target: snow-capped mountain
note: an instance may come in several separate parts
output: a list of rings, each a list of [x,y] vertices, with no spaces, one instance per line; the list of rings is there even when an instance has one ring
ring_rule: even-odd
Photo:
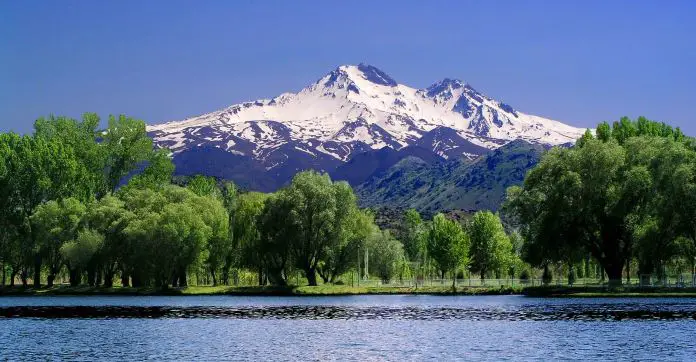
[[[179,160],[184,159],[189,166],[200,156],[211,170],[221,158],[235,158],[235,168],[241,162],[254,165],[254,169],[261,173],[266,172],[282,178],[302,168],[332,169],[348,161],[357,154],[386,147],[398,149],[411,145],[428,148],[444,158],[460,155],[472,157],[516,139],[551,145],[572,142],[582,135],[583,130],[555,121],[519,112],[510,106],[483,95],[466,83],[458,80],[444,79],[425,89],[417,89],[398,83],[382,71],[369,64],[340,66],[309,86],[296,93],[285,93],[273,98],[239,104],[214,112],[184,120],[150,126],[148,130],[158,145],[169,148]]]

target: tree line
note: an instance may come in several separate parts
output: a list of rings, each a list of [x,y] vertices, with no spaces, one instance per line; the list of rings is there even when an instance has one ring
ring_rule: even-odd
[[[254,273],[258,278],[258,284],[287,285],[298,272],[311,285],[340,282],[351,271],[366,277],[368,266],[371,274],[387,282],[396,277],[420,277],[436,273],[443,279],[448,275],[454,279],[469,269],[484,278],[488,274],[508,276],[520,269],[520,237],[507,235],[497,214],[481,211],[468,223],[462,224],[439,214],[425,222],[415,210],[407,210],[402,223],[394,230],[380,230],[371,211],[359,208],[352,188],[345,182],[333,182],[328,175],[312,171],[298,173],[290,184],[274,193],[242,192],[231,182],[202,176],[181,178],[173,176],[175,169],[167,150],[154,148],[143,121],[123,116],[109,118],[107,127],[100,130],[100,118],[94,114],[85,114],[80,121],[62,116],[37,119],[31,135],[0,133],[0,260],[3,284],[19,279],[23,285],[52,285],[61,277],[67,277],[70,284],[112,287],[116,281],[123,286],[186,287],[192,275],[203,275],[214,284],[237,284],[242,271]]]
[[[655,274],[662,278],[666,277],[667,270],[696,272],[696,142],[676,128],[641,117],[634,121],[624,117],[611,125],[605,122],[599,125],[594,132],[588,130],[573,148],[553,148],[542,159],[538,166],[528,173],[522,186],[509,188],[506,210],[524,238],[523,259],[534,266],[547,269],[551,264],[564,264],[572,273],[579,264],[586,264],[591,260],[599,264],[612,284],[621,284],[624,273],[629,281],[632,270],[641,275]]]
[[[668,270],[696,269],[696,142],[675,128],[643,118],[600,124],[594,132],[588,130],[573,148],[553,147],[528,174],[522,186],[510,188],[503,212],[506,222],[490,211],[479,211],[462,222],[439,214],[425,221],[416,210],[407,210],[398,224],[387,231],[377,227],[373,211],[359,208],[351,186],[316,171],[299,172],[288,185],[271,194],[241,191],[231,182],[202,176],[176,177],[168,150],[155,148],[142,121],[123,116],[111,117],[103,130],[96,114],[87,114],[80,120],[54,116],[36,121],[32,135],[0,134],[0,264],[3,282],[50,286],[66,277],[71,285],[185,287],[192,280],[228,285],[238,283],[243,273],[256,275],[258,285],[288,285],[299,275],[310,285],[342,282],[353,273],[359,278],[373,275],[386,282],[396,278],[461,278],[465,276],[504,278],[527,277],[542,269],[545,281],[550,280],[550,268],[561,266],[567,271],[569,281],[582,274],[590,275],[590,265],[598,265],[611,283],[621,283],[623,273],[665,275]]]

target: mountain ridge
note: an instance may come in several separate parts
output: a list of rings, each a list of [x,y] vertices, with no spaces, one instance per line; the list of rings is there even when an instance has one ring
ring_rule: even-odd
[[[297,172],[309,168],[331,173],[337,171],[349,178],[347,165],[357,156],[367,159],[375,157],[385,148],[406,154],[417,148],[425,149],[434,155],[420,153],[426,160],[435,160],[433,155],[441,159],[475,158],[517,139],[539,144],[556,145],[575,141],[585,131],[553,120],[527,114],[483,94],[461,80],[446,78],[421,90],[399,83],[377,67],[362,63],[357,65],[341,65],[298,92],[281,94],[276,97],[237,104],[209,113],[187,119],[148,126],[148,131],[157,146],[171,149],[178,174],[186,175],[200,173],[221,177],[228,177],[248,188],[261,191],[273,191],[286,183]],[[390,167],[401,158],[392,156],[389,162],[375,166],[375,172]],[[354,183],[373,174],[362,169],[361,177],[355,177]]]

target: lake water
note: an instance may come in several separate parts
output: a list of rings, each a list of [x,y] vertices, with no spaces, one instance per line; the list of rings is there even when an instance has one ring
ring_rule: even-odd
[[[696,299],[539,299],[516,296],[362,296],[328,297],[234,297],[230,296],[188,297],[81,297],[0,297],[0,360],[170,360],[193,361],[232,360],[266,361],[271,360],[339,360],[360,361],[381,360],[406,361],[415,360],[647,360],[696,361]]]

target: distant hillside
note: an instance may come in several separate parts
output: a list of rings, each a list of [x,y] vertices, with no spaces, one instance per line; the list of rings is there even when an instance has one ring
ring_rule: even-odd
[[[503,202],[506,188],[521,184],[527,172],[538,163],[547,146],[516,140],[474,160],[463,158],[431,163],[412,156],[405,158],[386,170],[372,177],[355,188],[363,206],[372,207],[415,208],[424,213],[429,214],[442,210],[475,210],[486,209],[497,210]]]

